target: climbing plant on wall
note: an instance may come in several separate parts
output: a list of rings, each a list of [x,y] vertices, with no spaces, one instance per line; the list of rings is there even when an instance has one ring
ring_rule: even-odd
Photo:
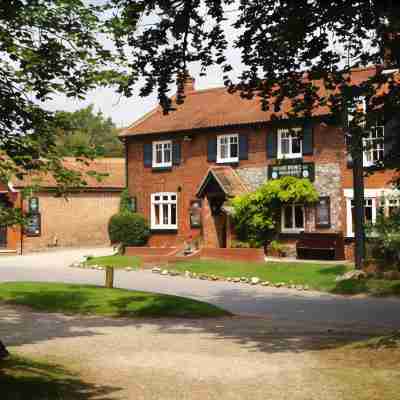
[[[306,179],[301,179],[294,177],[289,176],[274,180],[269,180],[254,192],[235,197],[232,201],[232,205],[234,210],[233,219],[234,228],[239,239],[243,241],[247,241],[258,246],[263,245],[274,237],[278,232],[280,217],[280,212],[282,205],[292,203],[309,204],[317,201],[319,197],[318,192],[310,181]]]

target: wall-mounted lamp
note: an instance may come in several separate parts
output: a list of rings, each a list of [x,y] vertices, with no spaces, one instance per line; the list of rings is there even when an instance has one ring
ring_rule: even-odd
[[[192,140],[192,136],[190,135],[185,135],[184,137],[184,141],[191,141]]]

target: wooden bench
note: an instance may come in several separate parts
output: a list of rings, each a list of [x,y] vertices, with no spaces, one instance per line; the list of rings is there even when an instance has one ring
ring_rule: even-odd
[[[320,259],[343,260],[345,259],[344,254],[344,239],[342,234],[338,233],[322,233],[314,232],[310,233],[302,232],[296,244],[297,257],[301,259]]]

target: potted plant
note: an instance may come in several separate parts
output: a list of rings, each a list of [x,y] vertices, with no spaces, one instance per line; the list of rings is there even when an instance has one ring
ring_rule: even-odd
[[[274,240],[270,242],[268,254],[273,257],[285,257],[286,255],[286,250],[284,245],[276,240]]]

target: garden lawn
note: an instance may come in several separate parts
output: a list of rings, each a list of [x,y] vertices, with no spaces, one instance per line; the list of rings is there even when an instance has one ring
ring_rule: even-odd
[[[85,263],[87,266],[91,266],[95,265],[100,266],[111,266],[115,268],[127,268],[125,267],[138,268],[141,263],[141,258],[133,256],[115,255],[110,256],[94,257],[89,258]]]
[[[0,300],[12,304],[28,306],[35,310],[50,312],[59,312],[67,314],[99,315],[117,317],[167,317],[188,318],[217,317],[230,315],[229,313],[215,306],[202,302],[190,299],[174,296],[146,292],[132,291],[120,289],[108,289],[100,287],[87,285],[78,285],[55,283],[10,282],[0,284]]]
[[[313,263],[286,263],[282,262],[276,263],[272,262],[262,263],[231,262],[215,260],[195,260],[188,262],[178,262],[171,268],[180,272],[189,271],[199,274],[214,275],[221,277],[247,277],[245,278],[257,277],[264,281],[268,281],[272,283],[291,283],[297,285],[308,285],[311,289],[340,294],[350,294],[369,293],[375,295],[400,295],[400,281],[388,281],[371,279],[359,281],[353,281],[335,282],[336,277],[351,269],[351,267],[343,264],[332,265]]]

